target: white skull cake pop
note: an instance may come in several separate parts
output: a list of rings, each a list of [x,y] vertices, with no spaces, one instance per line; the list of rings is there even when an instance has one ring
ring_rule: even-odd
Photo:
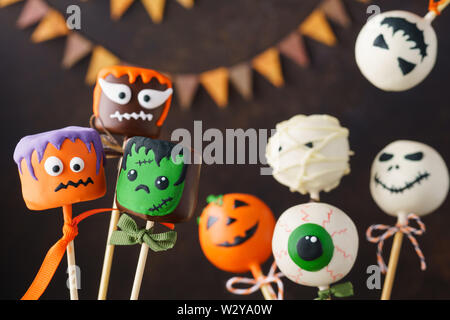
[[[356,62],[363,75],[375,86],[386,91],[402,91],[410,89],[424,80],[431,71],[435,64],[437,53],[437,38],[431,23],[432,19],[427,19],[406,11],[389,11],[377,15],[369,20],[359,33],[356,43],[355,50]]]
[[[274,178],[280,183],[289,187],[292,192],[296,191],[301,193],[314,195],[322,191],[329,191],[338,186],[342,177],[350,172],[349,161],[350,152],[348,139],[349,131],[341,126],[338,119],[328,115],[296,115],[290,119],[277,124],[275,134],[269,139],[266,151],[266,158],[273,171]]]
[[[447,196],[449,189],[449,173],[444,161],[438,152],[430,146],[419,142],[403,140],[398,140],[387,145],[376,157],[373,162],[371,171],[370,190],[373,198],[379,207],[388,214],[394,216],[412,213],[421,216],[431,213],[441,205]]]
[[[348,274],[356,259],[358,248],[358,235],[356,227],[350,218],[341,210],[328,204],[311,202],[294,206],[285,211],[280,217],[276,224],[272,241],[272,250],[277,265],[284,275],[294,282],[302,285],[318,287],[322,289],[340,280]]]

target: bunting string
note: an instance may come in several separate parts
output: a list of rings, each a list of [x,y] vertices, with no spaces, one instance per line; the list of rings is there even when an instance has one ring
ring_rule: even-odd
[[[311,64],[304,39],[306,37],[330,47],[336,46],[338,41],[328,20],[344,28],[349,28],[351,21],[341,0],[322,0],[309,16],[294,30],[279,42],[251,59],[229,67],[222,66],[199,73],[181,74],[165,72],[173,81],[175,86],[179,105],[183,109],[189,109],[193,103],[197,91],[201,85],[219,108],[225,108],[229,102],[229,82],[245,100],[253,99],[253,69],[277,89],[285,84],[280,56],[286,57],[302,68],[306,68]],[[66,43],[61,64],[64,69],[69,69],[85,58],[90,56],[89,66],[86,74],[85,81],[89,86],[95,84],[98,71],[103,68],[125,62],[111,51],[89,39],[79,32],[68,29],[64,15],[49,6],[46,0],[0,0],[0,8],[19,2],[25,2],[17,21],[17,28],[24,29],[37,24],[31,36],[31,42],[40,43],[60,37],[66,37]],[[162,21],[165,0],[140,0],[154,21]],[[111,14],[112,18],[119,19],[136,0],[110,0]],[[195,0],[175,0],[188,9],[193,7]]]

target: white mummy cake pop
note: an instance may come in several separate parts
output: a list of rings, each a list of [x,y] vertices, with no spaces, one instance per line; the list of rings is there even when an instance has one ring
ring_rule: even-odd
[[[312,202],[291,207],[282,214],[276,224],[272,241],[272,250],[277,265],[284,275],[294,282],[302,285],[318,287],[322,290],[346,276],[351,269],[356,259],[358,248],[358,235],[356,227],[350,218],[341,210],[328,204]]]
[[[349,133],[347,129],[342,127],[337,119],[328,115],[297,115],[276,125],[276,133],[269,139],[266,151],[266,158],[273,171],[274,178],[280,183],[289,187],[292,192],[296,191],[304,194],[308,193],[316,197],[320,191],[329,191],[339,185],[342,176],[350,172],[349,159],[350,154],[348,138]]]
[[[398,140],[387,145],[377,156],[373,162],[371,172],[370,190],[373,198],[379,207],[388,214],[393,216],[412,213],[421,216],[431,213],[439,207],[445,199],[449,191],[449,173],[444,161],[437,151],[428,145],[414,141]]]
[[[360,32],[356,42],[355,51],[357,65],[365,77],[375,86],[386,91],[402,91],[410,89],[424,80],[431,71],[435,64],[437,53],[437,37],[431,24],[432,18],[424,18],[406,11],[389,11],[377,15],[369,20]]]

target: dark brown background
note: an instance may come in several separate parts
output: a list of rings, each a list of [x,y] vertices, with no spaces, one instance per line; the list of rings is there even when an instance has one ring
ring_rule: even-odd
[[[367,17],[365,5],[352,0],[344,0],[354,23],[349,30],[332,24],[340,43],[332,49],[307,38],[306,42],[313,64],[309,69],[302,69],[284,57],[282,63],[287,85],[281,89],[273,88],[261,75],[255,74],[255,100],[246,103],[233,88],[230,93],[230,106],[220,111],[204,90],[200,90],[191,111],[184,111],[174,102],[163,132],[164,139],[177,127],[192,129],[194,120],[202,120],[204,129],[211,128],[273,128],[276,123],[297,114],[327,113],[336,116],[350,131],[350,142],[355,155],[351,160],[352,173],[344,178],[339,188],[322,195],[322,200],[340,207],[352,217],[360,232],[360,251],[355,266],[347,278],[354,283],[357,299],[377,299],[381,291],[366,289],[366,267],[375,263],[376,245],[367,242],[364,235],[366,228],[373,223],[395,223],[394,219],[381,212],[371,198],[368,187],[369,169],[373,158],[382,147],[396,139],[415,139],[434,146],[446,160],[450,159],[450,111],[448,99],[450,39],[450,12],[446,12],[434,22],[439,41],[439,54],[436,66],[426,81],[411,91],[400,93],[385,93],[370,85],[360,74],[354,61],[353,47],[357,34]],[[29,212],[22,199],[16,166],[12,159],[14,147],[22,136],[71,125],[87,125],[91,111],[92,88],[85,86],[83,82],[89,59],[85,59],[71,70],[63,71],[60,66],[64,44],[63,38],[34,46],[29,40],[32,29],[22,31],[15,29],[15,22],[23,5],[19,4],[0,10],[0,61],[1,133],[4,140],[4,151],[0,161],[3,172],[1,190],[3,200],[1,233],[0,298],[19,299],[32,280],[47,250],[61,235],[62,218],[61,211]],[[248,59],[277,42],[295,28],[317,2],[312,0],[218,1],[197,0],[194,10],[185,10],[173,1],[168,1],[165,19],[160,26],[151,23],[141,4],[133,5],[120,22],[114,23],[108,19],[108,1],[91,1],[82,5],[82,32],[97,43],[102,44],[128,62],[171,72],[199,72],[223,65],[228,66]],[[260,292],[246,297],[233,296],[224,289],[225,282],[231,275],[214,268],[204,257],[199,246],[195,220],[179,226],[179,241],[174,249],[165,253],[150,253],[141,293],[141,299],[235,299],[262,298]],[[448,200],[437,212],[424,218],[429,231],[418,239],[427,259],[428,271],[420,272],[418,259],[410,243],[405,239],[392,298],[419,299],[450,299],[450,232],[450,204]],[[292,193],[269,176],[259,176],[259,165],[218,165],[203,167],[197,214],[201,212],[206,196],[212,193],[245,192],[254,194],[265,200],[277,216],[293,205],[307,201],[306,197]],[[80,226],[80,235],[76,240],[76,261],[82,271],[81,299],[96,299],[104,252],[109,216],[105,214],[92,217]],[[139,247],[117,247],[112,270],[109,297],[113,299],[129,299]],[[42,299],[67,299],[65,258]],[[110,161],[108,168],[109,193],[102,199],[73,207],[76,213],[92,208],[111,206],[116,162]],[[421,14],[426,12],[427,0],[379,1],[382,11],[401,8]],[[317,289],[298,286],[285,279],[286,299],[312,299]],[[74,1],[51,1],[61,11]]]

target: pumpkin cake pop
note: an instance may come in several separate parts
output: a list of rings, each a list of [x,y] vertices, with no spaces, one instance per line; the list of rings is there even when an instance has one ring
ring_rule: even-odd
[[[330,299],[332,295],[339,297],[349,296],[353,294],[351,283],[346,283],[330,286],[346,276],[351,269],[356,259],[358,248],[358,234],[355,226],[351,219],[341,210],[328,204],[312,202],[291,207],[282,214],[276,223],[272,243],[273,254],[277,265],[285,276],[295,283],[319,288],[319,299]]]
[[[208,260],[216,267],[227,272],[237,273],[252,272],[255,279],[237,278],[232,278],[226,286],[229,291],[239,294],[249,294],[261,288],[266,299],[275,299],[272,288],[267,284],[271,282],[277,282],[281,291],[280,281],[273,271],[267,278],[263,276],[260,267],[271,255],[271,242],[275,221],[273,214],[269,207],[257,197],[248,194],[232,193],[219,196],[209,196],[207,200],[208,204],[204,209],[199,219],[199,239],[202,250]],[[232,285],[239,282],[255,284],[249,289],[233,289]]]

